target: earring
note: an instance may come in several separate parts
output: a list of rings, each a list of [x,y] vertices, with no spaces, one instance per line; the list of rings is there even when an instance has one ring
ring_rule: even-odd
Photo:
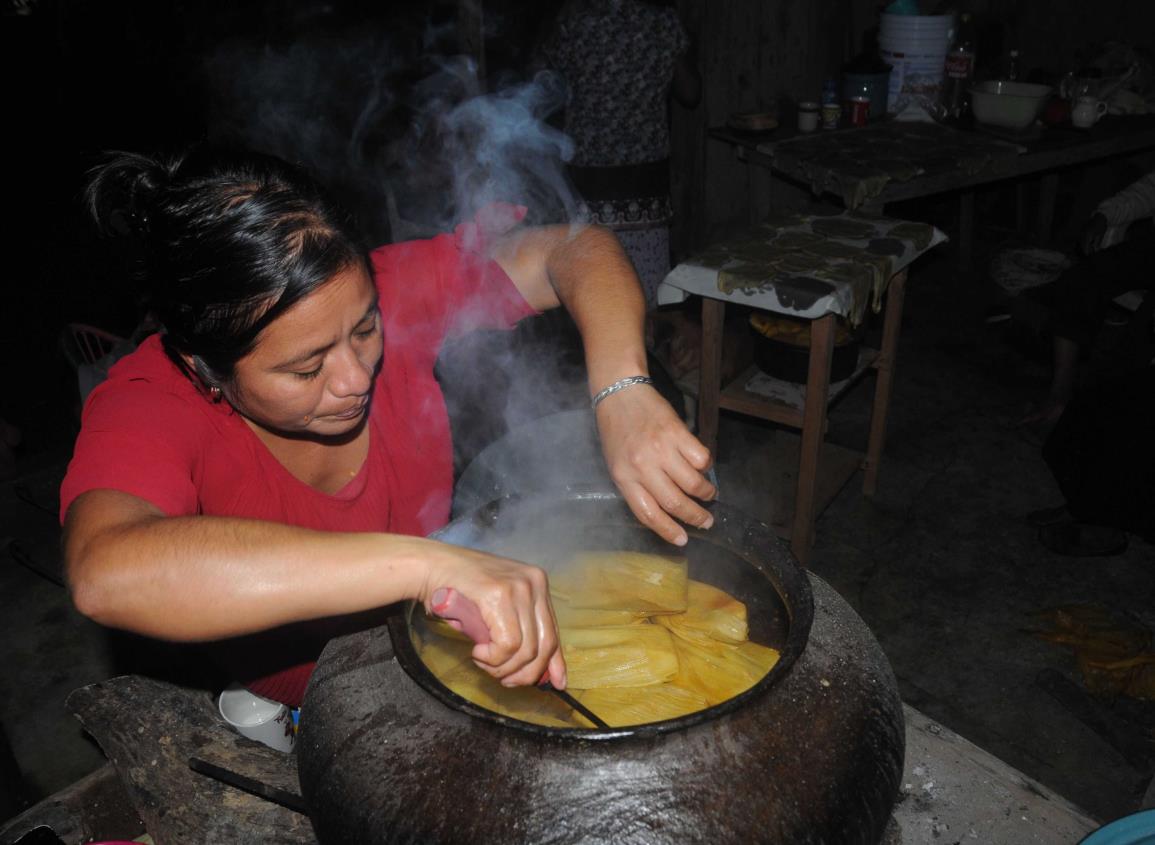
[[[309,415],[305,415],[303,419],[303,424],[307,424],[311,421],[312,417]]]
[[[208,391],[211,399],[214,403],[219,403],[222,398],[222,394],[221,389],[217,386],[211,386]]]

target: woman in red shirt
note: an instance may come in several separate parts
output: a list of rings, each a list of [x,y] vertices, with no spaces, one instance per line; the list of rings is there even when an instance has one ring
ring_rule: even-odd
[[[715,494],[702,475],[711,457],[652,387],[632,377],[647,375],[642,336],[643,298],[631,267],[612,235],[595,227],[518,227],[524,209],[492,207],[451,235],[382,247],[364,256],[343,217],[303,173],[273,158],[200,152],[170,161],[120,154],[95,171],[87,198],[99,222],[117,206],[142,238],[153,309],[164,328],[116,366],[87,402],[80,437],[61,492],[66,569],[77,608],[100,623],[172,641],[223,641],[230,671],[255,692],[296,706],[326,635],[326,621],[411,598],[427,604],[439,588],[453,588],[477,605],[492,641],[474,648],[476,662],[507,685],[534,683],[548,670],[555,685],[564,686],[565,673],[544,575],[538,568],[423,538],[448,519],[452,474],[448,419],[433,369],[443,339],[478,327],[508,327],[526,315],[564,304],[583,333],[591,395],[606,394],[595,410],[610,473],[637,517],[671,543],[687,542],[681,522],[709,528],[711,518],[698,502]]]

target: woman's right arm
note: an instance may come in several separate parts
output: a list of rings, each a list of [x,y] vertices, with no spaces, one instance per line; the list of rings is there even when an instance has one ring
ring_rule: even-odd
[[[564,684],[564,670],[544,573],[535,567],[418,537],[378,533],[322,532],[258,520],[209,516],[169,517],[145,500],[119,491],[100,489],[84,493],[70,505],[64,527],[65,570],[77,609],[99,623],[157,638],[180,641],[216,640],[255,632],[290,623],[368,610],[412,597],[428,606],[434,590],[451,586],[477,605],[490,632],[491,643],[474,647],[474,658],[506,685],[537,683],[548,667],[554,682]]]

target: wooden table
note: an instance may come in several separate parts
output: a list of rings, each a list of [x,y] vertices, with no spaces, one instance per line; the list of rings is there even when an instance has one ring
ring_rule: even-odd
[[[660,304],[680,301],[690,294],[701,295],[703,332],[698,399],[698,439],[716,453],[720,409],[725,409],[800,429],[801,436],[793,516],[788,534],[793,552],[802,564],[808,563],[814,539],[814,523],[821,510],[856,469],[864,469],[863,493],[870,496],[876,491],[887,418],[908,265],[920,255],[946,238],[930,225],[845,213],[830,217],[796,215],[774,218],[744,235],[711,248],[673,268],[657,291]],[[759,389],[766,377],[752,367],[726,386],[720,382],[726,303],[735,303],[810,321],[808,376],[800,401],[778,398]],[[872,368],[878,374],[865,456],[843,449],[852,459],[841,463],[837,479],[819,496],[820,469],[829,405]],[[836,324],[840,317],[853,326],[863,322],[868,309],[879,310],[885,293],[885,313],[881,349],[861,355],[853,376],[834,386],[830,380]]]
[[[776,130],[770,133],[746,133],[723,127],[710,129],[710,137],[734,147],[740,160],[771,168],[776,175],[837,199],[846,207],[882,214],[889,203],[957,191],[960,202],[958,249],[964,263],[970,263],[973,234],[974,189],[1003,181],[1039,177],[1039,198],[1036,234],[1041,242],[1049,239],[1060,172],[1065,168],[1082,166],[1115,157],[1155,150],[1155,115],[1108,116],[1088,130],[1065,127],[1036,127],[1023,133],[981,128],[957,130],[935,124],[883,122],[860,129],[854,128],[801,135],[794,130]],[[885,142],[906,137],[912,138],[917,154],[927,157],[930,167],[915,161],[915,173],[904,172]],[[951,166],[946,155],[939,154],[945,147],[962,153],[957,166]],[[825,164],[810,153],[826,153]],[[883,143],[867,144],[872,135]]]

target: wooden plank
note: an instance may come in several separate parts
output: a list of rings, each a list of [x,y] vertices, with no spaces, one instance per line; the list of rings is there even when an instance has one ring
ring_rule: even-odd
[[[123,676],[73,691],[65,702],[113,763],[132,805],[152,837],[159,843],[232,842],[280,843],[284,845],[316,842],[309,818],[191,771],[187,760],[195,755],[290,793],[299,789],[295,756],[273,750],[237,734],[223,721],[208,693],[138,676]]]
[[[722,390],[719,402],[721,408],[753,416],[797,428],[802,427],[802,411],[805,405],[804,390],[797,389],[797,398],[791,397],[791,401],[783,401],[746,388],[752,378],[760,375],[767,378],[756,365],[750,365]],[[828,409],[845,395],[869,372],[877,367],[878,350],[865,348],[860,351],[859,360],[853,374],[845,379],[829,385],[827,395]],[[778,382],[783,385],[793,387],[792,383]]]
[[[810,323],[810,353],[808,373],[806,405],[804,409],[795,512],[791,537],[791,547],[796,557],[803,566],[807,566],[813,541],[813,527],[816,514],[816,492],[818,465],[826,426],[827,392],[833,352],[836,321],[835,314],[828,314]]]
[[[863,495],[872,496],[876,493],[878,477],[885,437],[891,391],[896,361],[898,343],[908,271],[905,269],[891,279],[887,292],[887,300],[880,354],[874,363],[878,373],[875,389],[866,457],[863,464],[864,474]]]
[[[1050,147],[1040,147],[1013,158],[1002,159],[977,174],[969,174],[959,171],[919,177],[904,182],[890,181],[875,200],[884,204],[968,189],[1119,156],[1155,149],[1155,124],[1145,123],[1131,131],[1121,131],[1105,138],[1097,138]],[[773,157],[756,149],[763,140],[715,126],[709,130],[709,136],[726,144],[746,147],[748,162],[773,168]],[[783,179],[808,187],[791,174],[775,171]],[[792,133],[784,133],[778,141],[786,139]]]

